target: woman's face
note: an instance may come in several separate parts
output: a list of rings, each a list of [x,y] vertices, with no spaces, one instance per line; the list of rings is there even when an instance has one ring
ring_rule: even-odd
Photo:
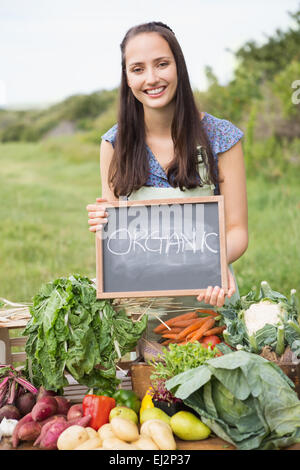
[[[177,70],[175,60],[172,52],[167,41],[157,33],[153,32],[149,33],[141,33],[135,36],[128,41],[125,52],[126,66],[127,82],[133,94],[145,107],[154,108],[161,108],[166,106],[172,102],[175,96],[177,85]]]

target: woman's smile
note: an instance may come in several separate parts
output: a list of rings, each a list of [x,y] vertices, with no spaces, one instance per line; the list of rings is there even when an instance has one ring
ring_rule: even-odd
[[[160,86],[162,87],[150,88],[147,89],[143,92],[145,93],[152,98],[157,98],[163,95],[167,87],[168,86]]]

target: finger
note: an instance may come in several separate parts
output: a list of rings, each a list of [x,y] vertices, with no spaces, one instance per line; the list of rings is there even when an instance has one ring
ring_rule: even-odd
[[[229,299],[236,291],[236,288],[234,287],[233,287],[228,290],[228,294],[227,295]]]
[[[88,222],[89,225],[96,225],[100,224],[102,225],[108,221],[108,219],[104,218],[99,218],[95,219],[89,219]]]
[[[197,299],[200,303],[202,301],[204,297],[204,293],[200,293],[198,297],[197,298]]]
[[[99,231],[103,229],[103,226],[101,225],[96,225],[94,226],[89,228],[89,231],[94,232]]]
[[[210,303],[210,299],[213,289],[213,287],[212,286],[208,286],[206,290],[206,292],[204,298],[204,299],[206,303]]]
[[[214,306],[217,304],[217,301],[220,290],[220,287],[219,286],[215,286],[212,292],[210,300],[210,304]]]
[[[224,305],[225,299],[225,294],[224,289],[220,289],[220,291],[218,297],[216,306],[218,307],[222,307]]]
[[[104,211],[106,210],[106,206],[105,205],[97,204],[90,204],[86,206],[86,210],[91,211]]]
[[[103,211],[96,211],[94,212],[89,212],[88,215],[90,218],[103,217],[108,217],[109,214],[107,212]]]
[[[96,201],[99,202],[103,201],[107,201],[107,199],[103,198],[96,198]]]

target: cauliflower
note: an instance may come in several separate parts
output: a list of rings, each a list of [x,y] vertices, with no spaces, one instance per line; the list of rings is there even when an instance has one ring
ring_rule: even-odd
[[[252,304],[244,313],[244,318],[247,330],[250,336],[262,328],[267,324],[275,325],[281,321],[281,316],[282,312],[281,307],[278,303],[276,303],[266,300],[264,300],[257,303]]]

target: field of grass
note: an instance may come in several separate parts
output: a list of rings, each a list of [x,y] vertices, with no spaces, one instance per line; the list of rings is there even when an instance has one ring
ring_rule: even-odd
[[[95,252],[94,235],[88,231],[86,205],[94,200],[100,193],[99,156],[98,145],[84,142],[79,135],[72,137],[43,141],[36,143],[10,143],[0,144],[0,194],[1,202],[0,215],[1,219],[0,242],[0,296],[16,302],[30,302],[42,283],[75,273],[95,277]],[[267,280],[272,288],[288,295],[291,288],[296,288],[300,293],[300,271],[299,267],[300,253],[299,237],[300,217],[300,188],[296,172],[292,170],[276,181],[253,176],[248,181],[249,223],[250,242],[248,250],[234,266],[241,294],[245,294],[254,286],[258,286],[261,280]]]

